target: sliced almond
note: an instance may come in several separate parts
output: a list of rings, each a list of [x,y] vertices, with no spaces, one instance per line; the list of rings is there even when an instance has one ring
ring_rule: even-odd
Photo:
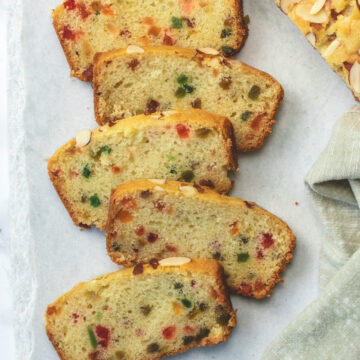
[[[161,113],[165,116],[170,116],[178,113],[177,111],[173,110],[166,110],[168,111],[164,111]]]
[[[154,190],[158,191],[165,192],[165,189],[159,186],[155,186],[154,189]]]
[[[161,114],[156,114],[158,115],[151,115],[152,118],[156,119],[160,119],[162,117]]]
[[[360,93],[360,64],[357,62],[355,62],[352,66],[349,75],[349,81],[351,86],[355,93]]]
[[[323,55],[325,57],[327,57],[333,54],[334,52],[340,44],[339,40],[337,39],[335,39],[328,47],[324,52]]]
[[[310,14],[313,15],[317,14],[324,6],[326,2],[326,0],[316,0],[310,11]]]
[[[197,194],[197,190],[192,186],[188,185],[180,185],[179,187],[179,191],[183,193],[185,196],[189,196],[189,197],[193,196]]]
[[[88,129],[86,129],[81,131],[76,135],[75,140],[76,138],[76,145],[77,147],[81,147],[85,146],[89,144],[91,140],[92,131]]]
[[[210,55],[218,55],[219,53],[220,52],[215,49],[208,47],[206,48],[201,48],[197,49],[199,52]]]
[[[281,0],[280,3],[280,7],[282,11],[286,14],[288,14],[290,7],[299,2],[301,0]]]
[[[162,266],[180,266],[190,262],[191,260],[190,258],[186,257],[168,257],[170,258],[166,258],[159,261],[159,264]]]
[[[129,54],[140,53],[144,53],[144,49],[138,46],[134,45],[129,45],[126,50],[126,53]]]
[[[307,40],[311,43],[311,45],[315,47],[316,41],[316,37],[314,33],[310,32],[306,35]]]
[[[166,183],[166,180],[164,179],[148,179],[149,181],[156,184],[161,184],[159,185],[164,184]]]
[[[322,9],[317,13],[313,15],[312,13],[311,15],[311,10],[313,6],[313,4],[312,0],[304,0],[303,2],[299,3],[299,4],[296,9],[296,14],[303,19],[312,23],[323,23],[328,21],[328,16],[326,12]]]

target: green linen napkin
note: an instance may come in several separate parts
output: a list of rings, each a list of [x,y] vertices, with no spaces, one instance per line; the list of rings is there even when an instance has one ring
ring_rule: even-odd
[[[323,244],[320,262],[320,294],[317,300],[307,307],[270,345],[261,360],[285,359],[290,360],[332,360],[360,360],[360,354],[360,106],[353,106],[335,125],[328,145],[315,163],[305,179],[310,191],[312,202],[320,217],[325,227],[327,236]]]

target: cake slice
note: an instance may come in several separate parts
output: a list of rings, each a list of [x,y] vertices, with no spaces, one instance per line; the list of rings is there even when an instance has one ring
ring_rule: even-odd
[[[274,118],[283,97],[283,90],[280,84],[269,75],[235,60],[226,60],[213,49],[192,50],[173,47],[146,47],[130,46],[126,49],[121,49],[96,55],[94,71],[94,99],[96,120],[100,124],[116,121],[138,113],[146,114],[171,108],[187,109],[192,108],[199,108],[228,117],[233,124],[238,148],[242,151],[252,150],[261,146],[271,131],[272,127],[275,122]]]
[[[224,266],[227,282],[232,291],[247,296],[262,298],[269,295],[276,283],[281,281],[280,274],[291,259],[295,244],[295,236],[286,223],[253,203],[230,197],[220,195],[206,187],[179,182],[169,181],[159,186],[147,180],[139,180],[120,185],[112,194],[106,231],[108,253],[113,261],[120,265],[130,266],[134,263],[154,261],[171,256],[184,256],[216,259]]]
[[[170,111],[148,115],[141,115],[123,120],[115,125],[111,123],[93,130],[84,130],[57,151],[48,162],[48,170],[51,181],[76,225],[85,227],[96,226],[101,229],[105,228],[111,189],[126,181],[144,178],[181,180],[188,182],[194,182],[211,186],[221,193],[227,193],[233,184],[227,175],[228,170],[237,170],[237,158],[231,122],[225,118],[199,110],[189,110],[184,112]],[[155,184],[163,181],[154,181]]]
[[[144,0],[140,2],[135,0],[122,1],[110,0],[66,0],[52,12],[54,26],[70,66],[72,75],[84,81],[92,81],[93,56],[97,52],[101,52],[123,47],[133,44],[144,46],[149,44],[158,45],[175,45],[192,48],[213,46],[227,56],[231,56],[240,50],[247,34],[247,28],[243,21],[241,0],[184,0],[160,1]]]
[[[99,277],[89,282],[79,284],[48,307],[45,316],[46,329],[48,336],[62,360],[86,360],[90,359],[103,360],[118,360],[159,359],[169,355],[180,353],[196,347],[212,345],[228,340],[233,328],[236,324],[236,316],[224,286],[222,268],[215,260],[191,260],[187,258],[171,258],[148,265],[139,264],[134,268],[122,270]]]
[[[275,0],[278,5],[281,9],[295,24],[303,33],[315,49],[317,49],[324,58],[333,69],[343,80],[352,91],[356,100],[360,102],[360,0],[334,0],[330,1],[322,0]]]

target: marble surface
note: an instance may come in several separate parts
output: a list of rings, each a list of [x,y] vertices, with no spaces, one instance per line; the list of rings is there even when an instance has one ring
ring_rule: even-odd
[[[14,351],[14,343],[13,334],[10,286],[8,275],[10,271],[10,263],[8,245],[9,236],[8,221],[8,198],[9,194],[8,167],[7,134],[7,130],[6,113],[7,109],[6,94],[6,62],[7,64],[6,41],[7,32],[6,23],[6,3],[0,0],[0,94],[0,184],[0,269],[0,339],[1,357],[5,359],[11,360],[15,358]]]
[[[251,16],[250,35],[244,48],[238,58],[271,74],[281,82],[285,90],[285,100],[277,117],[278,121],[272,134],[262,149],[253,153],[241,154],[239,160],[239,171],[234,177],[235,185],[231,195],[245,198],[255,202],[287,221],[296,234],[298,242],[294,260],[284,275],[285,283],[277,286],[271,298],[257,301],[236,296],[232,297],[234,307],[238,309],[238,324],[229,342],[210,349],[197,349],[175,358],[180,359],[259,359],[268,344],[317,296],[318,282],[318,259],[323,230],[311,206],[303,179],[327,141],[333,124],[354,102],[348,89],[306,41],[298,30],[276,7],[273,0],[254,1],[245,0],[245,12]],[[92,94],[90,85],[68,77],[69,71],[66,61],[51,25],[50,10],[58,4],[59,0],[23,0],[24,14],[21,36],[21,49],[24,61],[22,67],[24,74],[24,110],[16,115],[23,127],[24,142],[18,155],[24,155],[25,167],[22,173],[26,181],[20,178],[16,168],[12,174],[13,186],[18,185],[16,180],[21,180],[27,190],[22,209],[12,208],[13,217],[19,209],[25,216],[17,222],[26,225],[23,236],[13,235],[14,246],[22,251],[15,260],[14,275],[21,280],[13,284],[17,297],[15,327],[19,357],[23,360],[56,360],[57,356],[47,338],[43,326],[43,315],[47,305],[78,282],[88,280],[97,275],[117,269],[109,260],[105,250],[103,234],[95,230],[81,232],[75,228],[50,183],[46,171],[46,158],[81,129],[95,127],[92,105]],[[26,285],[21,279],[26,274]]]

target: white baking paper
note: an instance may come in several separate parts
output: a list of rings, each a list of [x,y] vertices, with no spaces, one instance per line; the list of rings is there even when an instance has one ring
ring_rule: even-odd
[[[46,336],[43,324],[43,316],[47,305],[80,281],[86,281],[97,275],[118,269],[107,257],[103,234],[96,230],[81,231],[75,227],[48,179],[45,159],[51,156],[55,150],[82,129],[96,127],[93,112],[91,85],[69,77],[69,69],[51,22],[50,10],[58,5],[61,0],[13,0],[11,5],[9,91],[11,100],[9,121],[11,145],[11,235],[14,301],[18,360],[54,360],[58,358]],[[267,344],[317,296],[319,252],[323,231],[309,201],[303,178],[328,140],[333,123],[354,103],[351,93],[291,22],[276,6],[273,0],[244,0],[245,13],[250,15],[250,35],[244,48],[238,58],[258,68],[268,72],[281,82],[285,91],[285,99],[277,117],[278,121],[264,147],[259,151],[240,155],[239,171],[234,178],[235,185],[231,195],[254,201],[288,222],[296,234],[298,243],[294,259],[284,275],[285,283],[277,285],[271,298],[258,301],[232,295],[233,306],[237,308],[238,324],[228,343],[205,349],[197,349],[178,356],[177,359],[259,359]]]

